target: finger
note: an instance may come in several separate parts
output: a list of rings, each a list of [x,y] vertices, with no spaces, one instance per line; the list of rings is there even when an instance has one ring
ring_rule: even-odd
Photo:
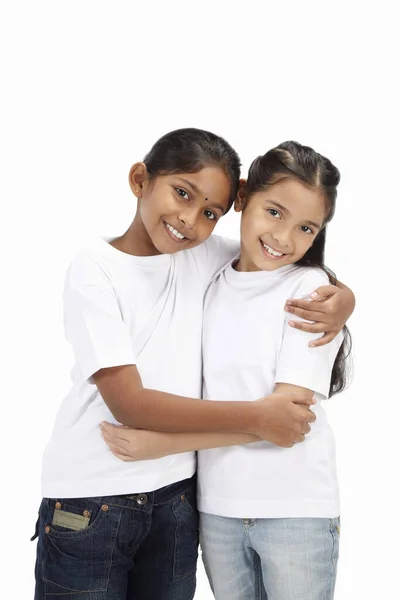
[[[317,402],[316,401],[312,396],[310,397],[309,393],[303,392],[305,393],[299,393],[297,396],[295,393],[291,394],[291,401],[296,404],[298,405],[302,405],[309,406],[313,405]]]
[[[292,448],[294,446],[296,442],[294,441],[290,442],[280,442],[276,444],[279,446],[285,448]]]
[[[105,431],[102,431],[102,436],[104,440],[105,440],[107,444],[112,444],[116,445],[121,446],[122,444],[121,440],[115,438],[115,436],[111,435]]]
[[[117,425],[109,423],[109,422],[104,421],[100,423],[100,426],[108,429],[109,430],[120,430],[126,427],[122,425]]]
[[[305,435],[309,433],[311,430],[311,428],[308,422],[307,422],[302,426],[302,430],[301,433]]]
[[[128,457],[130,456],[126,451],[122,450],[118,447],[113,444],[108,444],[110,449],[113,454],[118,453],[119,455]]]
[[[121,454],[120,454],[117,452],[112,452],[114,456],[115,456],[119,459],[125,462],[132,461],[136,460],[135,459],[131,457]]]
[[[337,286],[331,285],[327,285],[325,286],[321,286],[310,295],[310,297],[316,300],[319,299],[319,301],[324,300],[334,295],[339,292],[339,288]],[[316,294],[317,296],[314,295]]]
[[[126,452],[127,450],[126,446],[123,441],[117,440],[112,436],[107,435],[109,434],[105,434],[104,433],[103,438],[109,447],[113,446],[113,447],[117,448],[122,452]]]
[[[317,313],[322,313],[321,306],[321,301],[312,301],[305,299],[294,299],[292,300],[288,300],[285,305],[285,311],[290,313],[299,314],[293,310],[296,308],[300,309],[304,311],[311,311]]]
[[[304,424],[308,423],[312,423],[316,420],[316,416],[314,412],[308,408],[304,408],[301,412],[298,417],[301,424],[299,431],[303,432],[303,428]]]
[[[288,323],[290,327],[306,332],[311,333],[325,333],[328,327],[326,323],[322,322],[310,323],[302,321],[290,320]]]
[[[309,410],[307,410],[308,415],[307,413],[306,423],[311,423],[315,422],[316,418],[317,418],[316,415],[313,411]]]
[[[293,441],[292,446],[297,443],[300,443],[305,441],[305,435],[302,433],[300,433],[296,435]]]
[[[101,423],[100,427],[102,432],[107,433],[108,435],[114,437],[112,438],[123,440],[128,443],[129,441],[126,437],[126,435],[121,427],[112,425],[108,423]]]
[[[121,427],[116,426],[107,422],[101,422],[100,424],[100,428],[110,433],[111,434],[116,434],[121,431]]]
[[[310,348],[311,347],[321,347],[330,343],[336,336],[338,332],[329,332],[331,333],[327,333],[320,338],[309,343]]]
[[[305,320],[315,322],[319,322],[324,321],[327,313],[325,312],[318,312],[296,307],[288,307],[291,309],[287,311],[285,307],[286,312],[290,313],[288,316],[294,315]]]

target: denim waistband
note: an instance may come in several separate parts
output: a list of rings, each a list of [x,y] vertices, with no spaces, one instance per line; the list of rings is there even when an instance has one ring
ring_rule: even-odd
[[[191,477],[150,492],[143,491],[130,494],[107,496],[91,497],[90,501],[97,504],[115,506],[138,509],[150,510],[152,506],[164,504],[173,500],[178,496],[190,492],[196,492],[196,474]],[[44,498],[45,502],[51,500],[68,500],[65,498],[52,499]],[[72,502],[75,499],[71,498]]]

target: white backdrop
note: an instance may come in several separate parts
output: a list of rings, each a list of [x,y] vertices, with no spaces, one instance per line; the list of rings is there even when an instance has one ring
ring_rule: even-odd
[[[71,354],[63,338],[61,295],[65,268],[76,250],[90,235],[120,235],[134,216],[135,204],[126,180],[131,163],[141,159],[156,139],[169,130],[189,125],[209,129],[226,137],[242,156],[244,175],[253,157],[282,141],[293,138],[329,156],[342,172],[337,214],[329,229],[327,263],[356,292],[358,307],[349,324],[354,338],[355,379],[351,389],[327,405],[336,434],[342,497],[342,533],[336,600],[394,598],[398,592],[398,428],[399,417],[397,381],[399,332],[397,283],[399,223],[398,165],[399,161],[398,73],[394,2],[286,2],[272,7],[266,2],[183,2],[60,1],[3,2],[0,15],[1,73],[1,260],[2,422],[1,433],[2,489],[2,538],[1,585],[11,598],[32,598],[35,543],[30,543],[40,499],[39,483],[41,456],[52,427],[57,408],[68,389]],[[232,212],[217,225],[217,233],[238,238],[238,216]],[[196,600],[212,599],[201,565]]]

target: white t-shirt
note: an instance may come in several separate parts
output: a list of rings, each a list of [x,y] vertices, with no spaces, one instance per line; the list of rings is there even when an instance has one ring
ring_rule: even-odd
[[[53,433],[44,455],[42,475],[42,492],[45,497],[79,497],[113,495],[151,491],[192,476],[195,470],[195,453],[180,454],[149,461],[123,462],[113,455],[101,437],[99,425],[102,421],[116,422],[103,400],[92,378],[93,374],[103,368],[133,364],[137,365],[144,387],[195,398],[201,398],[201,338],[204,295],[210,280],[221,267],[237,253],[239,243],[214,236],[197,248],[172,255],[137,257],[119,251],[103,240],[98,239],[74,259],[67,273],[64,296],[65,324],[66,337],[72,346],[76,362],[72,372],[73,387],[59,409]]]
[[[287,320],[295,318],[284,311],[285,300],[294,297],[306,297],[319,286],[328,284],[328,278],[322,270],[289,265],[272,272],[236,272],[230,264],[215,280],[207,293],[203,325],[203,398],[224,401],[256,400],[273,392],[276,383],[287,383],[311,389],[319,399],[328,397],[332,368],[343,337],[341,333],[332,343],[320,348],[309,348],[308,341],[321,336],[302,332],[289,326]],[[339,516],[339,498],[335,464],[334,438],[323,408],[319,402],[314,408],[317,419],[305,441],[290,448],[282,448],[267,442],[201,451],[198,458],[198,505],[200,511],[222,516],[244,518],[333,517]]]

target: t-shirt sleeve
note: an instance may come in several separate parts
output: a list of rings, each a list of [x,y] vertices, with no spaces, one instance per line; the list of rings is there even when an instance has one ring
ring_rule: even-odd
[[[309,342],[319,338],[321,334],[312,334],[301,331],[288,325],[289,320],[305,320],[288,313],[285,320],[282,342],[277,362],[276,377],[276,383],[287,383],[313,390],[316,394],[324,399],[329,398],[329,393],[332,369],[338,352],[343,340],[343,332],[339,333],[333,341],[322,347],[313,348],[308,346]],[[319,269],[310,269],[305,273],[292,297],[301,298],[308,298],[311,293],[320,286],[330,284],[327,275]]]
[[[216,235],[212,235],[201,245],[194,249],[195,255],[195,259],[201,272],[204,277],[206,284],[210,283],[217,273],[235,257],[239,254],[240,244],[238,241]]]
[[[85,380],[102,368],[113,367],[137,363],[136,362],[128,327],[123,320],[117,297],[107,272],[95,258],[86,256],[79,256],[74,259],[67,272],[64,290],[64,322],[66,338],[72,347],[77,367]]]

